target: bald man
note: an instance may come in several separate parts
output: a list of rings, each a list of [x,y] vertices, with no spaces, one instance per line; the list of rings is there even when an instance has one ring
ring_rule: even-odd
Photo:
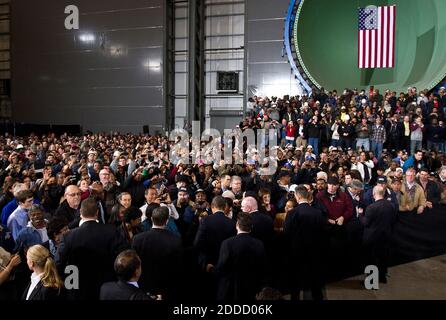
[[[367,207],[364,216],[360,218],[364,226],[363,242],[367,256],[367,265],[374,265],[378,267],[379,271],[379,281],[382,283],[387,283],[387,277],[386,279],[389,254],[388,248],[391,238],[393,226],[396,218],[395,210],[391,203],[385,199],[385,189],[380,185],[376,185],[373,190],[373,195],[375,202]]]
[[[81,191],[76,185],[70,185],[66,187],[64,195],[65,200],[59,206],[55,213],[55,216],[61,216],[65,218],[69,223],[69,228],[72,229],[78,227],[80,219],[80,213],[79,208],[80,210],[81,196]]]
[[[262,213],[258,211],[258,204],[256,199],[252,197],[247,197],[242,200],[241,209],[242,211],[251,215],[253,224],[251,236],[260,240],[263,242],[267,251],[271,243],[274,233],[274,224],[273,220],[269,215]]]

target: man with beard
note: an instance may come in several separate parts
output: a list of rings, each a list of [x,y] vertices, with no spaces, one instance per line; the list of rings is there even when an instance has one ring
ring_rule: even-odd
[[[100,181],[103,187],[105,192],[103,201],[105,202],[106,209],[106,212],[111,212],[111,211],[113,207],[116,203],[116,198],[117,196],[120,192],[119,187],[112,183],[110,179],[110,171],[107,169],[102,169],[99,174]]]
[[[90,187],[90,195],[95,198],[98,204],[98,210],[99,208],[98,217],[100,222],[102,223],[106,223],[109,219],[110,218],[108,213],[106,209],[105,200],[104,202],[105,196],[105,194],[103,185],[98,181],[97,182],[93,182],[91,186]]]
[[[124,183],[123,190],[130,193],[132,197],[132,205],[139,207],[143,206],[144,200],[145,185],[142,177],[142,173],[145,167],[141,167],[132,172],[132,174],[128,176]]]
[[[189,194],[187,189],[182,187],[178,189],[178,194],[177,199],[173,201],[173,203],[178,213],[179,217],[175,222],[179,231],[182,236],[184,241],[189,225],[185,219],[185,212],[191,210],[194,205],[194,204],[189,198]]]

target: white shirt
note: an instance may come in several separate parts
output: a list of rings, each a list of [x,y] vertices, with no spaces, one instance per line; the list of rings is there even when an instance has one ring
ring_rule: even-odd
[[[46,227],[39,229],[37,229],[33,226],[31,221],[29,221],[27,227],[32,228],[39,232],[39,234],[41,238],[42,243],[44,243],[48,241],[49,239],[47,234],[47,230]]]
[[[127,283],[136,287],[137,288],[139,288],[139,286],[137,282],[127,282]]]
[[[35,288],[41,280],[41,275],[42,277],[43,273],[41,274],[36,274],[34,271],[31,276],[31,283],[29,289],[27,293],[26,300],[29,300],[29,298],[31,294]]]
[[[170,204],[161,203],[160,206],[161,207],[167,207],[169,210],[169,217],[174,218],[172,219],[177,220],[179,219],[179,215],[178,212],[175,207],[172,203]],[[142,212],[141,222],[145,221],[147,219],[146,214],[146,210],[148,206],[147,202],[146,204],[141,207],[140,208],[140,209]]]
[[[99,221],[95,219],[81,219],[81,221],[79,223],[79,227],[86,222],[90,221],[94,221],[98,223],[99,223]]]

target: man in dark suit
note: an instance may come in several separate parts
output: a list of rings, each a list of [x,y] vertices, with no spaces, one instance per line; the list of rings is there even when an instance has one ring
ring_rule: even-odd
[[[114,265],[115,272],[118,279],[118,282],[108,282],[102,285],[100,293],[100,300],[154,300],[158,297],[147,294],[139,288],[138,281],[141,275],[141,261],[134,250],[127,250],[120,253],[116,259]]]
[[[223,241],[220,251],[218,262],[216,266],[209,264],[206,271],[216,274],[219,280],[217,300],[222,301],[250,301],[255,300],[256,293],[260,292],[264,284],[264,280],[266,264],[266,253],[262,242],[250,236],[253,224],[251,215],[242,212],[238,214],[236,227],[238,231],[236,236]]]
[[[91,196],[95,198],[98,203],[99,212],[98,215],[98,219],[100,223],[106,223],[108,222],[110,217],[108,211],[107,213],[107,209],[105,201],[105,195],[104,188],[101,182],[97,181],[98,182],[93,182],[91,186],[90,187]]]
[[[402,122],[400,122],[400,118],[399,114],[395,113],[392,117],[385,122],[385,127],[388,139],[387,140],[387,144],[386,146],[388,150],[400,150],[401,148],[401,142],[403,137],[404,131],[404,126]]]
[[[69,265],[77,266],[79,273],[79,289],[66,290],[68,299],[95,300],[99,298],[100,287],[104,282],[115,280],[113,265],[115,258],[125,247],[125,243],[119,238],[115,227],[111,225],[106,225],[98,223],[98,205],[94,198],[88,198],[82,202],[80,210],[81,220],[79,228],[74,229],[63,235],[56,254],[56,264],[60,275],[64,275],[65,267]]]
[[[172,300],[177,298],[178,288],[180,286],[181,274],[183,267],[182,258],[183,260],[183,251],[181,239],[171,232],[165,229],[169,218],[169,209],[166,207],[159,207],[154,210],[152,214],[152,229],[146,232],[136,235],[133,240],[133,248],[138,254],[141,260],[142,266],[142,274],[139,283],[142,290],[150,292],[157,295],[160,294],[166,300]]]
[[[231,210],[227,210],[227,200],[221,196],[215,196],[211,203],[211,210],[213,214],[202,219],[199,226],[195,239],[194,244],[195,249],[198,256],[198,262],[200,270],[198,274],[202,277],[200,282],[203,286],[200,291],[204,293],[203,299],[215,300],[215,295],[217,288],[217,282],[214,276],[210,274],[206,274],[206,266],[209,264],[215,265],[217,263],[221,245],[224,240],[236,235],[236,221],[235,221],[227,215],[231,214]]]
[[[351,199],[353,207],[353,215],[351,219],[345,224],[349,245],[353,248],[360,250],[363,229],[363,226],[360,220],[360,217],[364,211],[365,204],[364,203],[363,196],[364,184],[360,181],[354,178],[351,183],[347,187],[345,193]]]
[[[274,234],[274,222],[272,218],[268,215],[264,213],[258,211],[258,205],[257,200],[253,197],[247,197],[243,199],[241,208],[243,212],[248,213],[251,215],[253,225],[252,229],[251,236],[260,240],[263,242],[267,251],[271,244]]]
[[[363,242],[367,256],[366,261],[367,265],[374,265],[378,267],[379,273],[379,281],[382,283],[387,283],[386,279],[389,255],[388,249],[392,231],[393,225],[395,221],[395,213],[394,208],[390,202],[385,199],[385,189],[380,185],[376,185],[373,190],[373,195],[375,202],[367,207],[365,214],[360,218],[364,226]]]
[[[211,264],[215,265],[217,262],[220,250],[221,243],[225,240],[235,235],[236,233],[236,223],[230,218],[225,215],[226,199],[220,196],[216,196],[211,203],[211,209],[213,214],[202,219],[195,238],[194,245],[199,253],[199,261],[204,270],[207,264]]]
[[[299,205],[287,215],[284,226],[284,232],[290,246],[291,265],[289,270],[292,270],[291,279],[292,286],[291,295],[293,300],[299,300],[300,290],[311,289],[313,300],[323,300],[322,290],[324,283],[324,272],[323,268],[325,255],[328,245],[328,239],[326,233],[326,218],[323,212],[319,209],[311,206],[309,202],[311,196],[305,186],[298,186],[295,190],[295,198]]]

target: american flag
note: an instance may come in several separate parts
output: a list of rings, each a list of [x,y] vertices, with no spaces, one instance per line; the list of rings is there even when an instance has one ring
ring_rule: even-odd
[[[358,36],[358,65],[360,69],[373,68],[393,68],[395,65],[395,33],[396,5],[391,6],[378,6],[380,7],[371,6],[364,8],[359,8],[358,17],[359,15]]]

